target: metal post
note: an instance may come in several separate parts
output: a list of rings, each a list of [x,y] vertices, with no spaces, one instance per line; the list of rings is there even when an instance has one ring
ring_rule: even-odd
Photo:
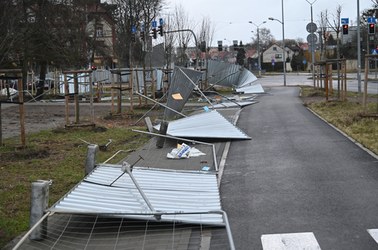
[[[1,107],[2,109],[1,104],[1,100],[0,102],[0,147],[4,146],[3,145],[2,132],[2,116]]]
[[[260,50],[260,44],[259,33],[259,29],[257,26],[257,44],[258,42],[257,46],[258,60],[258,76],[261,77],[261,65]]]
[[[80,120],[79,101],[79,86],[78,77],[78,73],[74,73],[74,95],[75,113],[75,123],[78,124],[79,124]]]
[[[367,89],[368,81],[369,65],[369,61],[370,57],[366,56],[365,57],[365,75],[364,84],[363,99],[362,104],[363,102],[363,108],[364,112],[366,112],[367,96]]]
[[[38,222],[39,222],[42,217],[44,217],[45,212],[48,207],[49,193],[49,189],[50,181],[40,180],[32,183],[31,192],[31,199],[30,222],[30,229]],[[28,237],[32,240],[41,240],[46,237],[47,231],[47,220],[45,220],[37,226],[31,233]]]
[[[166,135],[167,133],[167,131],[169,123],[166,121],[162,121],[160,125],[160,128],[159,133],[162,135]],[[165,138],[163,137],[158,137],[156,143],[156,147],[159,148],[163,148],[165,143]]]
[[[282,1],[282,21],[279,20],[272,17],[267,18],[270,20],[274,20],[280,22],[282,26],[282,30],[283,54],[283,58],[282,56],[283,62],[283,71],[284,79],[283,77],[284,82],[284,86],[286,86],[286,58],[285,43],[284,26],[284,9],[283,0]],[[273,66],[273,71],[274,69],[274,64]]]
[[[67,79],[67,75],[68,74],[64,73],[64,81],[65,97],[65,118],[66,126],[68,126],[70,122],[69,117],[69,84]]]
[[[312,69],[312,74],[314,89],[315,87],[315,66],[314,68],[315,60],[315,47],[314,36],[312,36],[311,41],[311,51]],[[310,2],[309,0],[305,0],[310,4],[311,18],[311,23],[313,23],[313,4],[318,0],[314,0],[313,2]]]
[[[360,5],[359,0],[357,0],[357,58],[358,56],[357,63],[357,70],[358,88],[358,92],[361,93],[361,40],[360,21]]]
[[[315,62],[315,45],[314,38],[312,35],[311,48],[311,52],[312,68],[312,72],[313,84],[315,88],[315,72],[314,68]],[[312,3],[310,7],[311,11],[311,23],[313,23],[313,10]]]
[[[24,101],[24,95],[22,78],[19,78],[18,81],[19,102],[19,107],[20,125],[20,133],[21,143],[24,148],[26,144],[25,131],[25,120]]]
[[[283,47],[283,66],[284,82],[284,86],[286,86],[286,59],[285,42],[284,25],[284,2],[283,0],[281,1],[282,3],[282,31]]]
[[[99,149],[99,146],[94,144],[90,144],[89,146],[88,144],[87,155],[87,156],[85,164],[85,175],[88,175],[94,168],[96,164],[96,155]]]
[[[257,45],[258,61],[258,68],[259,66],[258,72],[258,76],[261,77],[261,65],[260,48],[260,43],[259,30],[260,32],[259,28],[261,25],[266,23],[266,21],[263,21],[261,24],[257,25],[251,21],[248,22],[252,24],[255,26],[256,26],[257,30]]]
[[[93,124],[95,124],[94,112],[93,97],[93,85],[96,81],[95,72],[92,72],[89,77],[90,91],[90,106],[91,122]],[[99,84],[98,82],[97,89],[98,90],[99,88]]]

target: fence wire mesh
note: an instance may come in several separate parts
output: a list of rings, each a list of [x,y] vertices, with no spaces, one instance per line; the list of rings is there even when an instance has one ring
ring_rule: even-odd
[[[227,237],[227,233],[225,227],[218,227],[202,225],[195,225],[183,224],[178,222],[166,223],[154,221],[143,221],[112,217],[106,217],[95,215],[62,214],[56,213],[51,216],[41,223],[42,227],[39,240],[34,240],[26,239],[18,249],[60,249],[64,250],[75,249],[134,249],[157,249],[161,250],[168,249],[182,250],[207,249],[231,249]]]

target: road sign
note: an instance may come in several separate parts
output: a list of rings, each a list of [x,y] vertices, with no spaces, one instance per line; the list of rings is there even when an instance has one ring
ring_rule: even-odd
[[[135,26],[132,26],[131,29],[132,34],[135,34],[137,30]]]
[[[369,25],[370,24],[375,24],[376,22],[376,18],[374,17],[368,17],[367,21]]]
[[[306,29],[309,33],[313,33],[316,32],[317,28],[317,25],[315,23],[311,22],[307,24]]]
[[[157,26],[157,21],[153,20],[152,23],[152,28],[156,28]]]
[[[349,23],[349,18],[341,18],[341,24],[344,25],[348,25]]]
[[[377,49],[372,49],[371,54],[373,55],[377,55],[378,53]]]
[[[307,38],[307,42],[311,44],[315,44],[317,42],[317,38],[318,39],[316,34],[312,33],[308,35]]]

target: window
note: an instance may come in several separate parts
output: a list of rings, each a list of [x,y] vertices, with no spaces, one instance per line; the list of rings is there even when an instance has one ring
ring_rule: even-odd
[[[103,37],[104,35],[103,28],[102,24],[101,27],[99,24],[96,28],[96,36],[99,37]]]
[[[275,54],[275,58],[277,59],[281,59],[282,58],[282,54]]]
[[[272,51],[277,51],[277,47],[274,46],[272,49],[274,50]]]

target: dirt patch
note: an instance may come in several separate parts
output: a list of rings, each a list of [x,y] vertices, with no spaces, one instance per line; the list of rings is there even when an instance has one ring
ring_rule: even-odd
[[[92,117],[92,110],[87,102],[86,104],[81,104],[79,110],[79,124],[74,123],[75,119],[75,111],[73,106],[71,103],[69,110],[69,125],[67,128],[74,129],[83,126],[93,126],[94,132],[104,132],[107,128],[122,127],[126,127],[131,125],[144,126],[144,120],[139,118],[149,110],[149,107],[135,108],[133,113],[127,107],[123,107],[122,114],[112,114],[111,105],[107,103],[95,104],[93,108],[94,118],[94,124]],[[64,103],[28,103],[24,105],[25,121],[25,129],[27,134],[37,132],[44,130],[52,130],[56,133],[65,133],[66,131],[66,112]],[[2,104],[1,116],[2,126],[1,124],[2,139],[20,136],[20,123],[19,106],[14,104]],[[152,110],[147,114],[153,119],[158,116],[160,111],[156,110]]]
[[[6,162],[9,161],[16,160],[14,159],[21,160],[40,159],[46,158],[50,156],[50,152],[49,149],[31,149],[25,148],[22,150],[16,150],[12,152],[6,152],[1,154],[2,161]]]

